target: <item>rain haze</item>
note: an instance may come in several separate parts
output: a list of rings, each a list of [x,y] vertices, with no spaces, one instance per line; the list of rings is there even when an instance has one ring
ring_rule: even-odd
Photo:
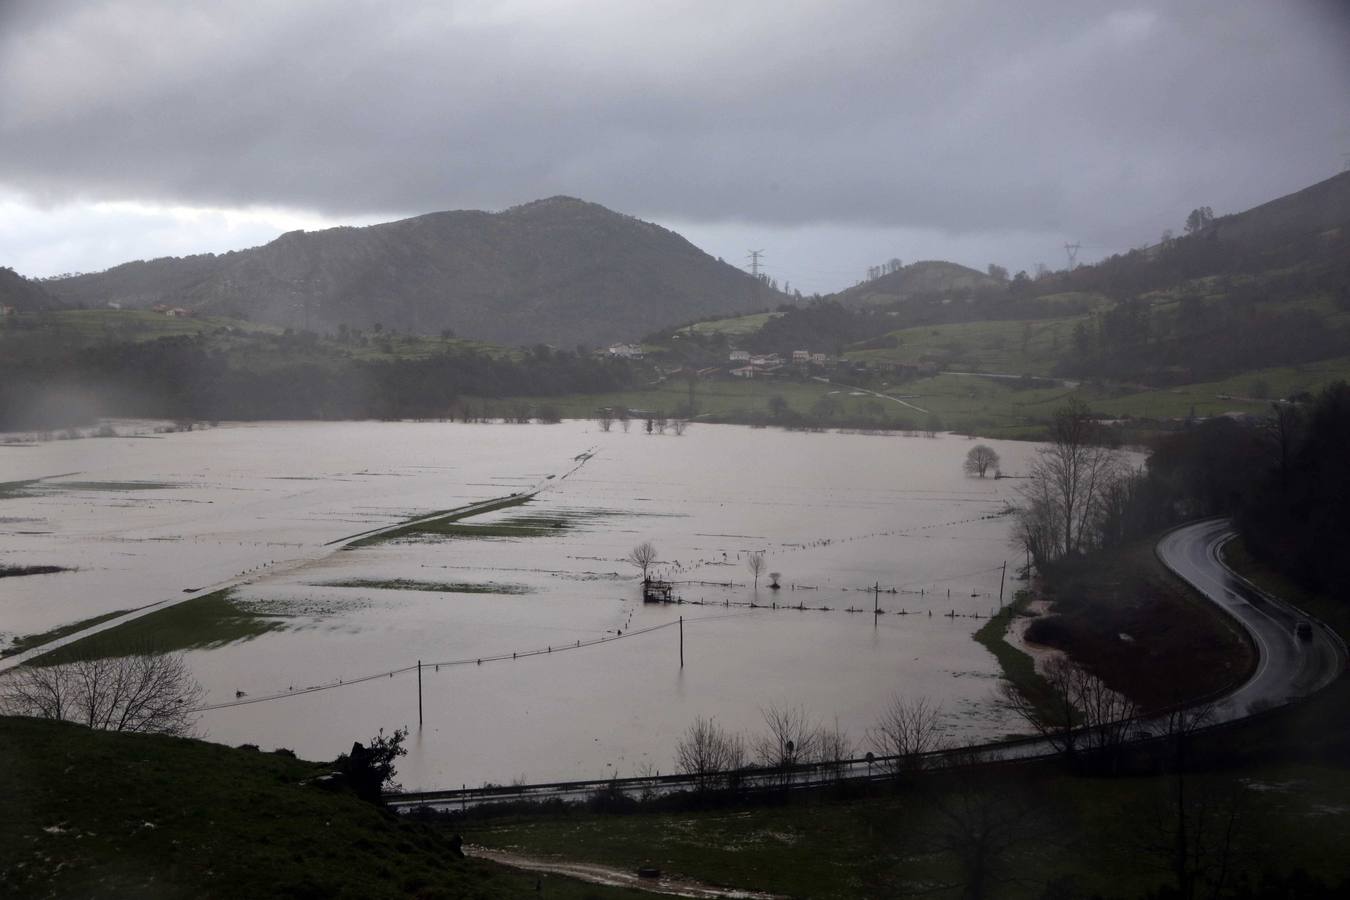
[[[1065,241],[1081,243],[1081,262],[1150,243],[1199,204],[1232,213],[1336,172],[1350,148],[1350,21],[1342,4],[1326,2],[1082,3],[714,2],[496,2],[322,3],[10,2],[0,14],[0,257],[25,276],[98,270],[127,260],[232,249],[264,243],[285,230],[376,222],[444,209],[499,209],[559,193],[672,227],[712,254],[741,266],[748,249],[763,249],[768,273],[808,294],[846,288],[880,259],[949,259],[975,267],[1062,267]]]
[[[936,900],[1323,900],[1350,890],[1350,9],[1344,0],[938,1],[934,0],[0,0],[0,898],[431,898],[609,900],[653,895],[760,900],[932,897]]]

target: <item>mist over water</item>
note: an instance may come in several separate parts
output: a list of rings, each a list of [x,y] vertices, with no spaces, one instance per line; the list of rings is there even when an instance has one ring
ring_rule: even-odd
[[[200,727],[212,741],[291,747],[307,758],[330,758],[383,728],[412,727],[400,779],[407,788],[671,772],[677,737],[697,714],[749,735],[761,729],[762,706],[799,703],[823,723],[836,720],[858,742],[894,691],[941,702],[957,741],[997,737],[1015,728],[995,706],[996,662],[970,635],[997,604],[1000,564],[1012,555],[1003,509],[1017,481],[967,478],[960,467],[971,442],[961,438],[792,433],[732,426],[695,426],[682,436],[600,431],[587,422],[549,426],[412,423],[319,423],[228,426],[202,432],[0,449],[7,481],[63,474],[0,506],[1,563],[60,563],[80,571],[6,581],[0,630],[22,635],[118,609],[134,608],[253,571],[235,602],[284,626],[249,640],[189,651],[188,660],[215,705],[342,680],[341,688],[207,711]],[[336,553],[325,543],[416,515],[522,491],[542,482],[546,489],[528,504],[464,520],[462,535],[408,538]],[[627,550],[646,539],[659,548],[658,575],[672,579],[684,605],[643,604]],[[1035,445],[990,441],[1008,474],[1024,472]],[[348,685],[355,678],[402,669],[423,659],[424,728],[418,730],[415,671]],[[766,551],[766,574],[755,591],[745,556]],[[875,584],[897,590],[874,599],[887,614],[872,617]],[[677,619],[684,616],[685,666],[680,668]],[[397,579],[434,590],[378,588]],[[485,658],[537,650],[544,654],[493,662]],[[782,590],[769,590],[767,572],[781,572]]]

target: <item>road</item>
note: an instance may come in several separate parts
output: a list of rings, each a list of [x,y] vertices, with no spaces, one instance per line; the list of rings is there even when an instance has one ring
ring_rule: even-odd
[[[1218,721],[1233,721],[1256,711],[1304,697],[1332,683],[1346,667],[1346,649],[1334,632],[1291,606],[1259,590],[1226,567],[1219,558],[1219,547],[1234,534],[1226,519],[1215,519],[1188,525],[1167,533],[1156,548],[1162,563],[1235,618],[1250,635],[1258,650],[1258,664],[1247,681],[1219,701],[1214,712]],[[1295,626],[1304,620],[1312,624],[1311,640],[1301,640],[1295,634]]]
[[[1254,640],[1259,662],[1245,682],[1213,702],[1206,719],[1212,725],[1235,721],[1260,711],[1305,697],[1335,681],[1346,668],[1347,649],[1334,632],[1282,601],[1261,592],[1226,567],[1218,556],[1220,546],[1234,534],[1227,519],[1210,519],[1168,531],[1156,547],[1162,563],[1235,618]],[[557,800],[580,803],[600,790],[656,795],[693,788],[693,780],[683,776],[656,777],[410,793],[390,796],[390,804],[397,809],[425,808],[455,810],[488,803]],[[855,759],[827,766],[800,767],[791,777],[793,787],[805,787],[833,780],[863,781],[884,779],[885,760]],[[1058,751],[1048,740],[1029,738],[930,754],[934,759],[977,752],[982,763],[1010,762],[1053,755]],[[782,788],[781,773],[748,773],[740,778],[744,789]],[[1163,734],[1168,726],[1166,715],[1137,720],[1138,732]],[[1313,627],[1310,639],[1297,638],[1294,627],[1305,620]]]

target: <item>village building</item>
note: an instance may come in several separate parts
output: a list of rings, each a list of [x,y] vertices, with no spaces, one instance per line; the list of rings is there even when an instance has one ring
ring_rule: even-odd
[[[644,351],[640,345],[634,344],[621,343],[610,346],[607,351],[610,356],[627,359],[644,359]]]

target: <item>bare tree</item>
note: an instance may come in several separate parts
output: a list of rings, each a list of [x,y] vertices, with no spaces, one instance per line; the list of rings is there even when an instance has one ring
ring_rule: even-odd
[[[843,771],[842,762],[851,758],[854,751],[854,744],[848,733],[841,728],[838,719],[834,718],[833,724],[819,728],[815,751],[816,761],[831,769],[838,777]]]
[[[1107,487],[1120,473],[1120,455],[1107,445],[1105,431],[1081,403],[1075,401],[1055,414],[1050,430],[1050,441],[1040,449],[1023,494],[1022,516],[1036,515],[1049,517],[1049,523],[1038,523],[1028,529],[1042,535],[1053,530],[1059,539],[1053,556],[1068,556],[1089,548],[1092,526],[1099,511],[1101,499]]]
[[[645,541],[633,547],[626,558],[628,562],[641,570],[643,582],[647,582],[649,569],[657,559],[657,549],[651,541]]]
[[[985,444],[976,444],[967,454],[963,467],[966,474],[984,478],[989,469],[997,469],[1000,460],[997,452]]]
[[[923,766],[923,754],[940,749],[944,745],[941,708],[925,698],[915,700],[893,695],[877,723],[868,732],[869,741],[879,756],[887,757],[892,770],[898,775],[916,771]]]
[[[614,415],[612,409],[606,408],[599,411],[597,418],[597,423],[601,431],[607,433],[611,430],[614,420]]]
[[[620,412],[620,423],[624,433],[629,433],[631,426],[631,419],[626,408]]]
[[[1007,706],[1019,715],[1069,760],[1077,762],[1081,751],[1096,752],[1098,763],[1114,768],[1119,750],[1129,739],[1138,708],[1132,700],[1108,687],[1102,679],[1060,655],[1047,663],[1043,672],[1044,691],[1038,699],[1030,698],[1006,681],[1000,689]]]
[[[1047,662],[1042,674],[1045,690],[1040,698],[1030,697],[1010,682],[1002,682],[999,689],[1005,705],[1030,725],[1068,759],[1073,760],[1077,751],[1079,734],[1075,727],[1080,720],[1076,704],[1078,669],[1066,657],[1058,656]]]
[[[684,773],[695,777],[700,790],[716,787],[727,774],[743,767],[745,762],[744,744],[739,735],[726,731],[713,720],[702,716],[696,718],[676,746],[676,760],[678,768]]]
[[[766,768],[784,769],[801,762],[814,761],[817,757],[821,737],[820,731],[810,720],[802,706],[782,706],[774,705],[760,710],[769,733],[756,740],[754,747],[754,755],[758,763]]]
[[[671,426],[676,436],[682,436],[687,429],[689,422],[684,419],[673,419],[671,422]]]
[[[205,694],[181,654],[140,653],[127,656],[86,659],[46,666],[21,666],[8,673],[0,687],[0,709],[9,714],[73,721],[99,730],[164,733],[177,735],[188,734],[195,723],[195,710]]]
[[[758,551],[747,554],[746,561],[747,567],[754,577],[754,587],[757,589],[759,577],[766,567],[765,555],[764,551]]]

